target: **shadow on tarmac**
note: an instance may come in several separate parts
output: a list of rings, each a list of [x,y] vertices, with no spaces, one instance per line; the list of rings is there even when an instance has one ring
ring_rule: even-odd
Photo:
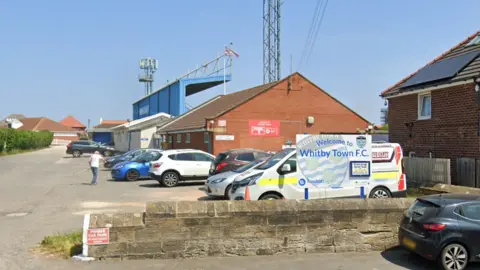
[[[403,267],[407,269],[416,270],[432,270],[441,269],[436,261],[430,261],[426,259],[415,253],[408,251],[401,247],[395,247],[382,252],[381,254],[383,258],[393,264]],[[480,264],[476,263],[470,263],[466,269],[467,270],[480,270]]]

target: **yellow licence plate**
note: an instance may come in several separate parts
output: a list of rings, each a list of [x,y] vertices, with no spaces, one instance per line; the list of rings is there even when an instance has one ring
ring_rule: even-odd
[[[405,237],[403,239],[403,244],[407,247],[411,249],[415,249],[416,245],[417,244],[413,241]]]

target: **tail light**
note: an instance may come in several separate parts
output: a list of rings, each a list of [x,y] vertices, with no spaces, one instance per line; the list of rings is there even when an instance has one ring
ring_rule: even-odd
[[[153,168],[160,168],[162,164],[163,163],[155,163],[154,165],[153,163]]]
[[[223,163],[218,164],[216,168],[216,171],[219,171],[226,166],[227,166],[227,163],[225,162],[221,162]]]
[[[71,143],[70,142],[67,146],[67,148],[70,148],[71,147]]]
[[[432,231],[440,231],[446,228],[446,225],[444,224],[424,224],[423,226],[425,230]]]

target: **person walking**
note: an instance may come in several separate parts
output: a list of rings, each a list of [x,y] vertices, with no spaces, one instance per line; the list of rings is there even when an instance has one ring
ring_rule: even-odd
[[[89,164],[91,168],[93,176],[93,178],[91,184],[91,185],[95,185],[97,184],[97,180],[98,172],[100,161],[101,159],[104,163],[105,162],[104,158],[100,155],[99,151],[95,151],[93,155],[91,156],[89,160]]]

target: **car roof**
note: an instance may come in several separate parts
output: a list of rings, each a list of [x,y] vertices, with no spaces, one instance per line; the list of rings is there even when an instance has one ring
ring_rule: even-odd
[[[194,152],[201,152],[205,153],[204,151],[196,149],[170,149],[169,150],[165,150],[161,151],[165,153],[166,154],[185,153]]]
[[[458,194],[448,193],[446,194],[439,194],[423,196],[418,198],[419,200],[423,200],[428,201],[435,204],[443,206],[448,205],[469,202],[476,201],[480,201],[480,194]]]
[[[265,152],[265,151],[257,149],[251,148],[240,148],[236,149],[231,149],[223,152],[223,153],[227,153],[244,152]]]

